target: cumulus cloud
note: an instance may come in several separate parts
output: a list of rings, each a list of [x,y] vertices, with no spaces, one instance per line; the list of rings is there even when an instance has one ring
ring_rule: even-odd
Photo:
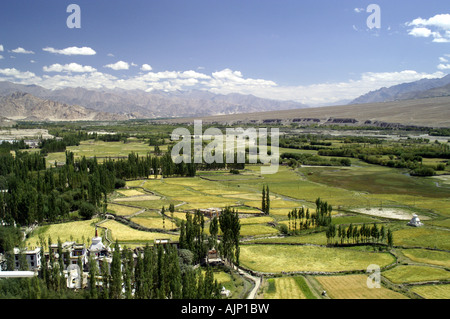
[[[74,47],[69,47],[62,49],[55,49],[51,47],[47,47],[42,49],[44,51],[56,54],[67,55],[71,56],[72,55],[95,55],[96,51],[89,47],[78,47],[72,46]]]
[[[3,44],[2,46],[0,43],[0,52],[3,52],[4,50]]]
[[[413,28],[409,30],[409,35],[416,37],[432,37],[434,43],[446,43],[450,42],[450,14],[438,14],[428,19],[418,18],[406,23],[406,26]]]
[[[21,47],[19,47],[13,50],[10,51],[14,53],[25,54],[34,54],[34,52],[32,51],[27,50]]]
[[[450,70],[450,64],[439,64],[437,67],[438,69],[443,70]]]
[[[144,64],[141,66],[141,70],[144,71],[151,71],[152,69],[152,67],[148,64]]]
[[[44,72],[73,72],[77,73],[94,72],[96,71],[96,69],[90,66],[84,66],[77,63],[72,63],[63,65],[59,64],[53,64],[50,66],[44,66],[43,69]]]
[[[0,69],[0,78],[4,80],[20,80],[21,83],[26,84],[38,82],[42,79],[35,74],[35,73],[28,71],[23,72],[14,68],[6,68],[4,69]]]
[[[113,69],[114,70],[128,70],[130,65],[126,62],[122,61],[119,61],[113,64],[109,64],[104,66],[104,67]]]
[[[292,100],[314,106],[329,105],[344,101],[351,100],[370,91],[402,83],[415,81],[423,79],[439,78],[445,76],[444,72],[440,71],[433,73],[422,73],[412,70],[407,70],[396,72],[366,72],[356,78],[345,81],[332,83],[321,83],[299,86],[281,86],[270,80],[247,77],[240,71],[227,68],[208,74],[192,70],[178,71],[147,72],[120,78],[107,73],[100,72],[89,66],[80,65],[75,63],[65,65],[55,64],[44,67],[45,74],[41,78],[30,72],[24,72],[14,69],[0,69],[0,80],[8,80],[24,84],[35,84],[52,89],[67,87],[83,87],[88,89],[105,88],[140,89],[148,92],[156,90],[169,91],[191,89],[198,89],[220,94],[238,93],[243,94],[251,94],[259,97],[277,100]],[[110,67],[118,69],[124,68],[126,62],[120,61]],[[439,69],[444,70],[450,68],[450,64],[442,63]]]
[[[414,28],[409,31],[409,35],[411,35],[415,37],[428,37],[432,35],[432,31],[430,29],[423,27],[417,27],[415,28]]]

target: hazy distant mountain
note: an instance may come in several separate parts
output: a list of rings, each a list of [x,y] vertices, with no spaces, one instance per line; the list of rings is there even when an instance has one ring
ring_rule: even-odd
[[[182,117],[215,115],[244,113],[305,108],[304,104],[286,101],[278,101],[260,98],[250,95],[234,94],[222,95],[200,90],[188,91],[165,92],[159,91],[147,92],[140,90],[126,90],[122,89],[108,90],[90,90],[82,88],[67,88],[55,90],[50,90],[34,85],[22,85],[9,82],[0,82],[0,95],[10,94],[17,91],[27,92],[38,97],[72,105],[78,105],[98,111],[120,114],[125,114],[132,118]]]
[[[428,97],[435,97],[444,96],[441,90],[428,91],[430,90],[446,86],[450,84],[450,75],[445,76],[445,77],[437,79],[424,79],[409,83],[405,83],[386,88],[385,87],[375,91],[372,91],[357,98],[350,102],[349,104],[361,104],[368,103],[387,102],[399,100],[414,99]],[[429,91],[428,93],[424,92]]]
[[[15,92],[10,95],[0,97],[0,117],[2,117],[14,120],[34,120],[55,121],[74,120],[72,121],[83,120],[101,120],[105,121],[112,120],[126,120],[127,117],[115,114],[95,111],[78,105],[70,105],[50,100],[45,100],[34,96],[28,93],[20,92]]]

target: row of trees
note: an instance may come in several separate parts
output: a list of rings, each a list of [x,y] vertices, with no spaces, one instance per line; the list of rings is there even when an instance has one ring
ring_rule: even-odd
[[[391,230],[389,228],[386,233],[386,230],[383,224],[380,229],[374,222],[373,226],[368,226],[364,224],[358,227],[351,224],[347,227],[343,225],[336,226],[335,224],[330,224],[326,230],[327,244],[340,244],[342,245],[346,243],[348,244],[371,243],[381,243],[386,244],[390,247],[394,246],[393,245],[393,235]]]

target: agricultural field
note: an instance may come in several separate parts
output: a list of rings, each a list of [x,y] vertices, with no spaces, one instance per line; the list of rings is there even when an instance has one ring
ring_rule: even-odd
[[[443,268],[439,268],[427,266],[405,265],[400,265],[396,267],[386,271],[381,274],[385,277],[392,282],[398,284],[404,283],[423,282],[445,280],[449,279],[449,272]]]
[[[58,224],[53,224],[39,227],[38,229],[34,231],[32,236],[26,240],[26,245],[31,248],[32,247],[40,247],[40,242],[39,237],[43,238],[46,244],[49,237],[53,243],[57,243],[59,238],[62,242],[69,241],[75,241],[79,243],[90,243],[92,238],[95,234],[95,225],[100,219],[92,219],[94,220],[78,221],[70,222]]]
[[[399,293],[386,288],[382,286],[379,288],[369,288],[367,284],[368,275],[341,275],[339,276],[316,276],[315,278],[320,284],[326,292],[329,297],[333,299],[407,299],[407,297]]]
[[[268,284],[268,287],[264,294],[264,299],[307,299],[307,297],[303,291],[300,285],[299,281],[302,280],[304,281],[303,277],[277,277],[275,278],[271,278],[267,280]],[[312,293],[309,291],[310,295]]]
[[[450,285],[448,284],[442,285],[444,284],[439,284],[441,285],[425,285],[417,286],[412,288],[411,291],[426,299],[450,299]]]
[[[448,175],[442,175],[450,170],[448,164],[435,177],[411,176],[406,168],[396,168],[373,164],[360,158],[349,158],[349,166],[341,165],[331,156],[320,155],[318,150],[282,147],[280,153],[315,156],[315,160],[334,165],[326,166],[307,164],[292,165],[286,159],[275,174],[261,175],[261,165],[249,164],[232,174],[228,169],[197,171],[194,177],[165,177],[161,176],[126,180],[125,187],[116,190],[108,195],[107,213],[117,216],[116,220],[107,220],[100,225],[107,229],[108,239],[130,247],[154,243],[155,239],[167,238],[178,242],[180,222],[186,219],[186,213],[199,209],[222,209],[228,206],[234,208],[240,215],[240,263],[244,268],[277,276],[268,279],[260,296],[269,299],[312,298],[305,289],[306,279],[300,275],[293,277],[278,277],[284,273],[301,273],[324,272],[327,276],[314,276],[315,282],[326,290],[330,298],[343,299],[350,298],[389,299],[407,297],[384,286],[380,289],[369,289],[365,283],[366,275],[362,274],[371,263],[384,267],[399,262],[381,274],[395,286],[427,281],[449,281],[450,227],[450,186]],[[313,226],[294,232],[285,231],[294,223],[287,218],[290,211],[303,207],[315,215],[317,197],[332,205],[331,222],[337,226],[382,225],[393,232],[394,248],[365,245],[353,247],[328,247],[324,227]],[[130,137],[126,143],[83,140],[79,146],[66,147],[76,156],[97,157],[100,163],[105,158],[126,158],[131,151],[143,155],[155,152],[145,139]],[[27,245],[36,246],[40,237],[89,243],[99,219],[39,226],[27,239]],[[380,146],[345,140],[339,137],[329,138],[318,135],[311,140],[327,142],[326,151],[365,146],[366,150],[375,150]],[[241,280],[226,272],[216,272],[217,278],[222,285],[234,292],[233,298],[241,296],[248,288],[249,283]],[[428,285],[404,288],[424,298],[448,298],[448,285]],[[268,215],[262,214],[262,189],[266,186],[270,187],[270,211]],[[48,153],[47,164],[65,163],[65,153]],[[405,225],[415,213],[425,225],[417,228]],[[423,158],[424,165],[447,164],[444,158]],[[138,230],[127,224],[127,220],[145,229],[158,230],[158,232]],[[382,141],[387,148],[395,146],[397,142],[386,139]],[[205,216],[205,234],[209,234],[210,216]],[[388,162],[392,156],[383,155],[377,158]],[[168,211],[169,205],[174,205],[174,213]],[[321,294],[316,286],[313,295]],[[168,148],[168,144],[160,146],[163,151]],[[165,218],[159,213],[165,207]]]
[[[387,253],[376,253],[337,248],[329,248],[316,246],[269,245],[242,245],[241,248],[240,258],[242,265],[255,271],[267,273],[296,272],[334,272],[360,270],[364,270],[371,264],[376,264],[382,267],[393,263],[395,260],[393,256]]]

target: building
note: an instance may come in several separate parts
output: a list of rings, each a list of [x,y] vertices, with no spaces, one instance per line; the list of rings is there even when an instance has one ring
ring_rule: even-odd
[[[102,237],[98,236],[97,227],[95,230],[95,237],[92,238],[92,240],[91,244],[89,248],[89,255],[93,255],[94,258],[96,258],[109,255],[109,251],[102,241]]]
[[[20,269],[20,261],[21,255],[24,255],[26,261],[28,265],[28,269],[31,270],[36,270],[40,268],[41,264],[41,249],[38,247],[32,250],[15,248],[14,249],[14,255],[15,269],[18,270]]]
[[[415,214],[413,214],[413,216],[411,220],[409,221],[407,225],[417,227],[423,226],[423,225],[422,221],[421,223],[419,217]]]

